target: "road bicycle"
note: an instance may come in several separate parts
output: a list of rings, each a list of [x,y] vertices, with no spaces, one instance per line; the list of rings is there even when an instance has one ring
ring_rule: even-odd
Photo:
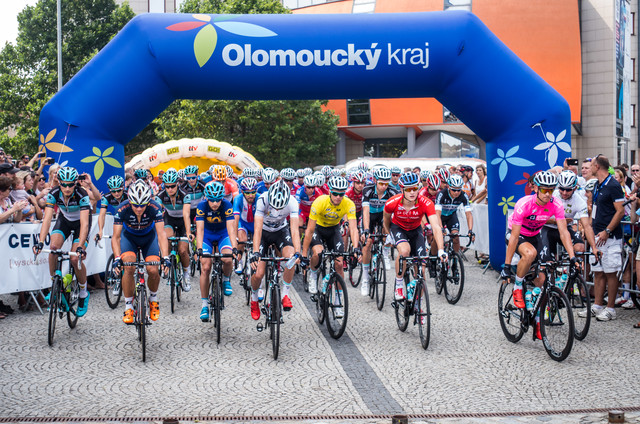
[[[75,328],[77,323],[78,317],[76,313],[77,309],[80,288],[75,275],[74,269],[70,262],[71,257],[78,256],[77,253],[60,250],[41,249],[41,252],[56,255],[56,266],[54,275],[52,278],[52,284],[48,298],[49,308],[48,327],[47,338],[49,347],[53,345],[56,322],[58,316],[61,320],[66,312],[67,322],[71,329]],[[64,261],[69,261],[69,271],[64,277],[62,274],[62,267]],[[78,263],[81,267],[81,258]]]
[[[318,269],[318,279],[317,281],[318,293],[311,296],[311,300],[316,303],[316,313],[318,321],[321,325],[326,321],[327,330],[332,338],[339,339],[345,331],[348,317],[348,295],[343,278],[338,274],[335,268],[335,258],[342,257],[345,261],[351,254],[337,251],[328,251],[326,249],[320,253],[320,265]]]
[[[570,302],[563,290],[554,285],[554,278],[557,268],[566,264],[554,261],[534,263],[524,278],[523,287],[523,292],[534,291],[534,282],[542,272],[543,282],[540,293],[533,301],[531,310],[525,308],[519,309],[513,302],[513,278],[502,279],[498,297],[498,308],[500,325],[506,338],[512,343],[516,343],[520,340],[530,327],[534,328],[532,337],[535,342],[537,338],[536,325],[536,317],[539,316],[540,326],[540,333],[544,347],[550,357],[556,361],[562,361],[567,358],[571,351],[575,335],[574,317]]]
[[[167,276],[168,278],[168,285],[170,285],[171,313],[174,313],[175,309],[175,303],[180,301],[181,294],[183,290],[183,274],[181,262],[178,250],[178,242],[189,242],[188,238],[184,237],[167,237],[170,244],[170,252],[169,256],[171,265]]]
[[[406,261],[406,270],[404,276],[404,288],[405,298],[401,300],[392,299],[391,306],[394,308],[397,326],[402,332],[406,331],[410,320],[410,315],[414,316],[413,323],[418,325],[420,341],[423,349],[427,350],[430,340],[430,317],[431,317],[429,297],[423,274],[423,262],[431,257],[430,256],[419,256],[399,257],[399,265],[401,268]]]
[[[253,243],[249,238],[246,242],[238,241],[238,245],[245,245],[244,254],[244,259],[242,258],[239,260],[244,260],[241,274],[239,276],[239,280],[240,286],[245,290],[245,295],[246,305],[250,305],[251,293],[252,290],[251,285],[251,268],[249,262],[249,258],[253,250]]]
[[[372,234],[368,236],[373,240],[371,251],[371,259],[369,271],[369,295],[371,299],[375,298],[378,311],[383,309],[386,292],[386,286],[387,282],[386,275],[386,266],[383,252],[386,235],[382,234]]]
[[[136,329],[142,352],[142,361],[146,362],[146,327],[152,324],[149,315],[149,303],[145,275],[145,270],[147,266],[160,266],[160,261],[144,261],[141,250],[138,247],[137,258],[135,262],[123,262],[122,267],[131,266],[135,267],[134,275],[135,287],[135,294],[133,302],[134,319],[133,324]]]
[[[122,297],[121,274],[113,272],[113,265],[114,257],[113,253],[108,258],[105,270],[105,278],[104,285],[105,295],[108,306],[112,309],[116,309]],[[102,240],[109,239],[113,236],[107,235],[103,235]],[[100,241],[96,236],[95,242],[97,246]]]
[[[362,264],[358,262],[357,257],[353,253],[354,247],[350,236],[349,229],[349,225],[348,221],[342,221],[341,228],[341,234],[347,235],[347,250],[350,256],[344,261],[343,265],[343,269],[352,287],[358,287],[362,278]]]
[[[266,286],[266,291],[261,308],[261,311],[265,318],[265,324],[257,323],[257,331],[262,332],[265,328],[269,328],[270,332],[270,338],[272,342],[272,350],[274,359],[278,360],[280,340],[280,326],[283,322],[283,313],[281,293],[280,274],[280,264],[290,260],[290,258],[268,257],[263,257],[259,260],[266,262],[265,276]]]
[[[210,254],[202,253],[199,258],[212,258],[212,265],[210,279],[208,299],[209,305],[209,322],[213,321],[216,332],[216,341],[219,345],[221,337],[221,312],[224,308],[223,282],[222,259],[225,258],[233,258],[234,254],[224,254],[216,253]]]
[[[444,289],[446,301],[450,304],[456,304],[460,299],[463,291],[465,280],[465,273],[462,256],[460,252],[455,252],[453,246],[453,239],[458,238],[468,238],[467,248],[473,240],[467,235],[444,233],[444,250],[447,254],[448,258],[447,262],[440,261],[437,256],[430,256],[431,267],[435,266],[435,281],[436,293],[440,295]]]

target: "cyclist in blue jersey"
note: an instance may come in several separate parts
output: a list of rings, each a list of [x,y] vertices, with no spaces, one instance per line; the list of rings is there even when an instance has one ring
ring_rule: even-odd
[[[262,177],[262,181],[259,182],[257,186],[257,196],[259,196],[263,193],[268,191],[269,187],[274,183],[275,183],[279,176],[279,173],[275,170],[271,168],[268,168],[263,171]]]
[[[34,246],[33,250],[36,255],[42,250],[45,238],[48,233],[53,216],[55,206],[59,207],[59,214],[51,236],[50,249],[55,250],[60,249],[72,231],[75,236],[72,242],[71,250],[76,252],[79,256],[71,257],[70,261],[75,270],[80,289],[77,316],[81,317],[85,315],[88,307],[89,295],[86,285],[86,269],[84,264],[79,268],[78,263],[78,258],[86,259],[87,238],[91,224],[91,205],[89,195],[78,183],[78,173],[76,169],[71,167],[63,167],[58,170],[57,175],[59,185],[51,190],[47,195],[43,221],[39,236],[39,242]],[[50,253],[49,258],[50,275],[54,275],[56,267],[57,256]]]
[[[237,234],[233,212],[233,205],[224,198],[225,193],[224,184],[214,181],[205,186],[204,193],[205,199],[198,204],[196,215],[196,238],[199,257],[202,253],[213,254],[216,244],[221,255],[232,253],[237,256]],[[201,267],[200,284],[202,304],[200,319],[204,322],[208,321],[210,312],[208,298],[212,258],[201,258]],[[229,296],[233,293],[230,282],[233,265],[231,258],[222,258],[224,295]]]
[[[120,205],[114,219],[114,225],[112,241],[112,248],[114,256],[113,269],[118,274],[123,262],[135,262],[139,247],[145,261],[155,262],[160,260],[160,251],[163,257],[162,266],[164,274],[170,265],[168,243],[164,228],[162,208],[158,203],[152,200],[152,190],[144,180],[138,179],[128,189],[128,199]],[[132,324],[134,320],[133,301],[135,288],[134,283],[134,266],[125,266],[122,281],[122,287],[125,300],[125,311],[122,319],[125,324]],[[155,322],[159,317],[159,303],[157,297],[160,277],[158,267],[154,266],[147,266],[149,297],[149,316]]]
[[[127,199],[124,186],[124,179],[118,175],[114,175],[107,180],[107,185],[111,193],[102,196],[101,200],[100,211],[98,219],[98,232],[96,236],[96,241],[102,239],[106,214],[115,215],[116,212],[120,204]]]
[[[395,166],[391,168],[391,179],[389,185],[392,188],[399,193],[400,193],[401,189],[400,191],[399,179],[401,175],[402,171],[399,166]]]
[[[235,196],[233,203],[233,212],[237,230],[238,230],[238,241],[243,243],[239,244],[238,248],[241,258],[245,247],[244,242],[253,237],[254,227],[254,214],[256,207],[256,189],[257,181],[253,178],[249,177],[245,177],[239,185],[241,193]],[[237,274],[241,274],[243,269],[241,261],[238,261],[238,265],[235,271]]]

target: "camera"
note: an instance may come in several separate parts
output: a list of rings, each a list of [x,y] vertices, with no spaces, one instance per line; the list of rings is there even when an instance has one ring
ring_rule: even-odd
[[[46,152],[39,152],[38,155],[39,158],[43,158],[46,157]]]
[[[578,166],[579,160],[574,158],[570,158],[568,159],[567,160],[567,165],[570,166]]]
[[[48,165],[53,165],[55,163],[55,159],[51,158],[48,158],[45,163]]]
[[[79,180],[81,181],[86,180],[86,175],[83,174],[79,176],[78,179]]]

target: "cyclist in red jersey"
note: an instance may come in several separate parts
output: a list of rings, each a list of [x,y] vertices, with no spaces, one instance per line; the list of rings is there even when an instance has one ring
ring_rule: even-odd
[[[359,229],[362,224],[362,211],[363,191],[366,181],[366,173],[359,169],[351,174],[351,183],[345,194],[346,197],[352,200],[355,205],[356,211],[356,221],[358,224]],[[349,231],[345,231],[343,234],[343,241],[345,246],[348,246]],[[354,243],[356,246],[358,243]]]
[[[432,174],[428,176],[426,184],[419,190],[419,195],[427,198],[435,204],[435,200],[438,194],[441,183],[440,178],[438,174]]]
[[[433,202],[426,198],[418,195],[419,185],[419,178],[417,174],[411,173],[406,173],[401,176],[399,181],[402,193],[394,196],[387,201],[385,205],[383,219],[384,233],[390,234],[399,254],[395,263],[396,269],[395,300],[404,300],[403,277],[405,270],[405,263],[400,270],[399,257],[407,257],[413,255],[425,255],[425,242],[422,230],[422,223],[426,218],[431,225],[438,249],[438,256],[445,262],[447,258],[444,248],[442,229],[436,214]]]

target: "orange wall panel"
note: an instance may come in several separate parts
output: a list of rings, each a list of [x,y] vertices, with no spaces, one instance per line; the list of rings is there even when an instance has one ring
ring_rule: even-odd
[[[387,125],[394,123],[412,125],[431,123],[437,123],[439,124],[443,122],[443,112],[442,105],[436,100],[432,98],[412,98],[410,99],[374,99],[370,100],[372,125]]]
[[[444,0],[377,0],[375,11],[375,13],[395,13],[414,12],[437,11],[442,11],[444,6]]]
[[[348,125],[348,118],[347,113],[346,100],[329,100],[328,105],[322,109],[327,110],[333,110],[336,115],[340,118],[338,125],[339,127]]]

